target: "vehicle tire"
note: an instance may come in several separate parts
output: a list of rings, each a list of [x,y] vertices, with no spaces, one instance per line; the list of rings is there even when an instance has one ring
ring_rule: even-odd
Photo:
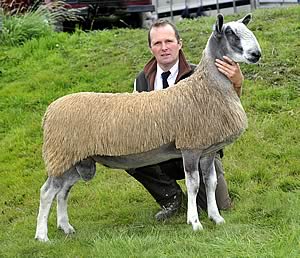
[[[63,24],[63,31],[66,32],[73,32],[75,31],[76,23],[77,22],[71,21],[64,21]]]
[[[129,15],[125,18],[125,23],[126,23],[130,26],[128,27],[135,28],[142,28],[143,22],[143,17],[142,13],[133,13]]]
[[[124,20],[127,25],[132,28],[144,28],[149,29],[152,24],[155,19],[156,21],[156,17],[153,13],[149,12],[145,12],[147,13],[133,13],[127,16]]]

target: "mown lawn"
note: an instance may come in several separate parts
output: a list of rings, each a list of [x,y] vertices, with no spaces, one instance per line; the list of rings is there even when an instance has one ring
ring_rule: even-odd
[[[262,47],[263,57],[259,65],[241,65],[245,78],[242,102],[249,118],[249,129],[237,142],[225,149],[224,163],[230,194],[235,202],[232,211],[222,212],[227,224],[217,227],[207,219],[206,214],[201,214],[204,232],[192,232],[191,226],[185,224],[186,216],[184,212],[164,223],[155,222],[154,215],[160,209],[147,192],[132,178],[123,171],[113,170],[98,166],[96,178],[88,183],[80,182],[72,190],[69,201],[69,214],[71,222],[77,230],[77,234],[66,236],[56,229],[55,204],[49,219],[49,233],[50,243],[40,243],[34,240],[36,218],[39,202],[39,189],[46,178],[41,152],[42,141],[41,120],[47,106],[55,99],[66,94],[82,91],[117,92],[132,91],[134,77],[151,56],[147,46],[147,31],[141,30],[119,29],[89,32],[78,31],[72,35],[62,33],[27,42],[21,47],[1,47],[0,56],[0,257],[300,257],[300,98],[299,94],[300,84],[300,5],[287,8],[254,11],[254,20],[250,25]],[[178,24],[184,43],[184,50],[189,60],[198,62],[214,22],[213,16],[196,20],[184,21]],[[226,21],[237,17],[228,15]]]

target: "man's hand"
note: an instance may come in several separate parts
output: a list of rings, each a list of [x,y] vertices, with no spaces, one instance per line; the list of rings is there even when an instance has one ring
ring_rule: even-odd
[[[218,70],[226,76],[232,83],[235,90],[240,97],[242,84],[243,83],[244,77],[240,69],[240,68],[239,64],[235,62],[228,57],[227,56],[223,56],[225,62],[219,59],[216,59],[215,61],[215,65],[216,65]]]

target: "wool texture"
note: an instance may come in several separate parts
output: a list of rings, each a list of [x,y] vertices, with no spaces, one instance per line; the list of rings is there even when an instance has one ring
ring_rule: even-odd
[[[58,176],[81,160],[94,155],[117,156],[141,153],[158,148],[165,144],[174,142],[177,149],[205,149],[214,144],[236,138],[247,128],[247,118],[239,99],[232,86],[223,90],[221,83],[211,75],[206,62],[210,58],[203,54],[202,60],[193,75],[186,79],[181,81],[173,87],[158,91],[135,93],[119,93],[115,94],[86,92],[72,94],[62,97],[50,104],[44,116],[43,123],[44,137],[43,156],[49,176]]]

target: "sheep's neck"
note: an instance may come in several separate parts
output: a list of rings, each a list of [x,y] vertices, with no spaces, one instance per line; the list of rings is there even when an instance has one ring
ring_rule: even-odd
[[[217,85],[221,85],[223,89],[226,88],[232,88],[232,84],[230,80],[218,70],[215,64],[215,60],[218,58],[219,59],[223,59],[223,55],[227,55],[226,54],[221,47],[218,47],[217,43],[213,37],[211,37],[208,42],[206,47],[203,52],[202,58],[200,62],[196,71],[196,73],[201,73],[201,74],[205,73],[205,77],[207,80],[215,82]]]
[[[202,58],[195,72],[195,76],[197,76],[197,74],[208,81],[218,85],[222,85],[222,88],[232,87],[232,85],[229,79],[220,72],[218,70],[215,64],[215,57],[211,57],[209,53],[205,49],[203,52]]]

